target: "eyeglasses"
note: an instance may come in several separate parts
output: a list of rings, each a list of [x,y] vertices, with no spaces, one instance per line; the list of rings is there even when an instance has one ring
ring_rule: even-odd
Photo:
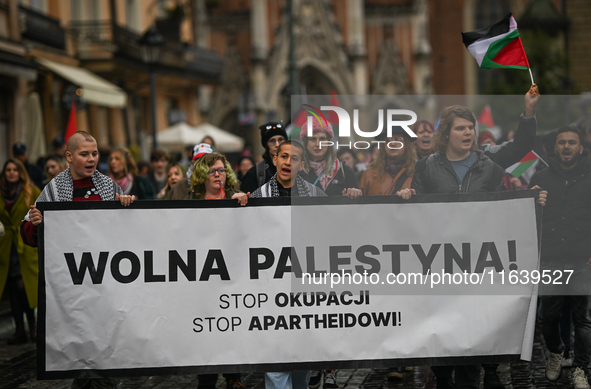
[[[227,169],[225,168],[220,168],[218,169],[211,169],[208,171],[208,175],[210,176],[214,176],[217,172],[220,175],[225,174]]]
[[[281,138],[270,139],[266,142],[269,144],[280,144],[284,142],[285,142],[285,138],[281,137]]]

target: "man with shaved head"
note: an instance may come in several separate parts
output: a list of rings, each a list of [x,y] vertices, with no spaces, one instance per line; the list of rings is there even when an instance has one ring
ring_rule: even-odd
[[[72,135],[67,142],[66,158],[70,167],[58,175],[47,184],[36,202],[60,201],[120,201],[122,205],[127,206],[135,200],[135,196],[129,196],[123,195],[122,189],[110,178],[96,170],[99,157],[96,140],[88,133],[80,131]],[[37,228],[44,218],[34,204],[21,225],[21,235],[25,243],[36,247],[38,243]],[[108,377],[104,379],[75,379],[72,384],[72,389],[105,389],[116,388],[116,382]]]

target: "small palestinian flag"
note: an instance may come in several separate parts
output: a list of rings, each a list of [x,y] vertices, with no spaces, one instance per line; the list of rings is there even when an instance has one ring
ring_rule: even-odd
[[[534,151],[530,151],[527,155],[518,162],[506,169],[506,172],[518,178],[526,171],[539,159],[541,159]]]
[[[492,111],[490,105],[487,104],[483,109],[480,114],[478,118],[479,130],[487,130],[489,131],[496,126],[495,125],[492,115]]]
[[[491,26],[470,32],[462,33],[463,43],[478,63],[479,67],[484,69],[499,68],[528,69],[530,66],[525,53],[519,33],[517,29],[517,24],[512,14],[508,14],[504,19],[496,23]]]

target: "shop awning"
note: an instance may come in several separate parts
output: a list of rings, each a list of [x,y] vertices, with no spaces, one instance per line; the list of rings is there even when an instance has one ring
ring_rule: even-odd
[[[39,64],[82,89],[81,100],[88,103],[106,107],[117,108],[121,108],[125,106],[127,101],[127,95],[123,90],[114,84],[83,68],[66,65],[42,58],[35,58]]]

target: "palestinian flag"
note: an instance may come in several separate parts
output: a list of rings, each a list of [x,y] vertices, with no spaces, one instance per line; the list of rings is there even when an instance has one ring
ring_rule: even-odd
[[[479,119],[478,117],[479,130],[487,130],[489,131],[495,127],[495,124],[492,115],[492,111],[490,105],[487,104],[483,109],[480,114]]]
[[[539,159],[541,159],[534,151],[530,151],[527,155],[518,162],[506,169],[506,172],[518,178],[526,171]]]
[[[504,19],[496,23],[491,26],[470,32],[462,33],[463,43],[478,63],[479,67],[484,69],[501,68],[526,69],[530,67],[517,28],[517,24],[512,14],[508,14]]]

